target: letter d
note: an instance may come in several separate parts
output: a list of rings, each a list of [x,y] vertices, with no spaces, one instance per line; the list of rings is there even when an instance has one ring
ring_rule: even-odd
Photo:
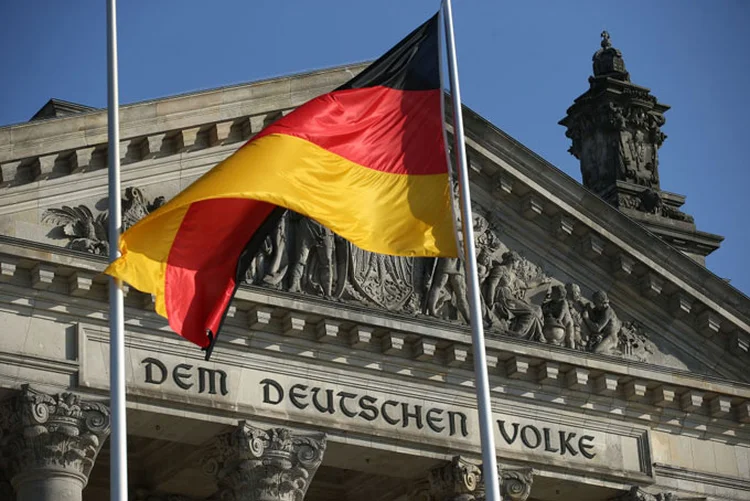
[[[271,379],[264,379],[259,383],[263,385],[263,403],[268,403],[274,405],[279,404],[283,400],[284,396],[284,391],[281,385],[275,381]],[[271,388],[275,389],[275,394],[276,395],[272,395]],[[272,396],[276,397],[272,399]]]

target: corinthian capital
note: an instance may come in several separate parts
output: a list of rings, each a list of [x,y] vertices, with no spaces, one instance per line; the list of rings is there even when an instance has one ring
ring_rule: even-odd
[[[653,494],[645,491],[641,487],[633,486],[629,491],[614,498],[613,501],[678,501],[678,498],[676,494],[669,492],[662,492]]]
[[[77,477],[85,485],[98,453],[110,430],[109,408],[101,403],[84,401],[72,393],[49,395],[34,390],[24,384],[19,395],[0,403],[0,465],[14,485],[22,483],[25,476],[54,476],[56,471]]]
[[[454,456],[450,463],[436,468],[430,471],[428,476],[430,488],[430,498],[435,501],[471,501],[484,498],[484,487],[481,466],[474,463],[460,456]]]
[[[202,461],[203,471],[215,478],[219,489],[212,499],[227,501],[302,501],[316,471],[322,461],[326,446],[325,434],[301,436],[293,435],[290,430],[282,428],[274,428],[267,430],[261,430],[241,421],[234,431],[216,437]]]
[[[422,482],[415,484],[409,495],[409,501],[484,501],[486,495],[484,483],[483,466],[460,456],[454,456],[449,463],[431,470],[428,475],[429,482]],[[498,478],[503,501],[526,501],[530,494],[533,478],[533,469],[529,468],[517,469],[510,469],[498,467]]]
[[[530,494],[533,481],[533,469],[529,468],[517,469],[513,469],[499,468],[501,495],[503,500],[514,501],[526,501]]]

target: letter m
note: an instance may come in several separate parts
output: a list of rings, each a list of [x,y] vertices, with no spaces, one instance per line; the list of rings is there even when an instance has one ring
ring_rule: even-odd
[[[208,394],[216,394],[217,378],[219,379],[220,392],[224,396],[228,394],[228,391],[226,383],[227,379],[227,374],[222,370],[216,370],[199,367],[198,369],[199,373],[199,393],[204,393],[208,385]]]

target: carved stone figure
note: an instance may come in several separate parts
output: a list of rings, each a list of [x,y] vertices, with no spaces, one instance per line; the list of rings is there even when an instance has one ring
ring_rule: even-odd
[[[439,258],[434,265],[429,287],[428,286],[425,312],[429,315],[445,319],[455,319],[469,322],[470,314],[466,291],[465,267],[463,261],[457,258]],[[495,234],[491,231],[487,220],[481,214],[473,213],[473,226],[476,242],[476,247],[479,284],[485,282],[488,277],[493,266],[499,263],[495,255],[501,245]],[[446,302],[456,313],[455,318],[442,305]],[[488,319],[487,298],[482,297],[485,315]],[[453,198],[458,199],[457,193]]]
[[[121,202],[123,231],[129,228],[141,219],[163,205],[165,202],[165,197],[161,196],[156,197],[153,201],[149,202],[145,197],[143,193],[140,189],[133,187],[127,187],[124,192]]]
[[[572,348],[576,348],[576,336],[575,327],[570,308],[567,301],[565,288],[561,285],[554,285],[550,288],[549,297],[542,305],[542,309],[544,321],[543,328],[543,339],[548,343]]]
[[[654,343],[650,341],[642,326],[633,320],[628,322],[624,322],[618,336],[618,348],[615,354],[627,358],[644,362],[650,360],[658,351]]]
[[[246,275],[246,280],[252,283],[264,284],[272,287],[276,287],[280,286],[287,272],[289,265],[289,255],[287,246],[288,236],[288,222],[290,211],[285,211],[281,217],[277,226],[271,234],[267,237],[259,251],[251,262]]]
[[[622,324],[614,310],[610,305],[608,297],[606,293],[602,291],[596,291],[593,296],[593,306],[589,305],[582,315],[583,321],[589,330],[588,343],[589,351],[602,354],[614,354],[618,344],[618,337]]]
[[[306,436],[298,436],[283,428],[274,428],[264,431],[241,421],[234,431],[216,437],[202,461],[204,472],[215,479],[219,488],[218,492],[208,499],[214,500],[251,501],[302,501],[315,473],[322,461],[326,446],[325,436],[321,434]]]
[[[447,300],[453,303],[456,309],[460,314],[463,321],[468,322],[470,317],[468,303],[466,297],[464,266],[461,260],[457,258],[441,258],[436,260],[433,276],[427,298],[426,314],[440,318],[442,305]]]
[[[57,237],[68,238],[67,247],[74,250],[100,255],[105,255],[109,254],[108,231],[108,215],[105,211],[94,215],[92,211],[83,204],[76,207],[63,206],[59,208],[50,208],[45,210],[42,215],[42,223],[54,225],[57,231],[63,233]],[[140,189],[133,187],[129,187],[124,190],[124,195],[121,201],[123,230],[127,229],[148,214],[164,204],[165,198],[161,195],[149,203]]]
[[[570,314],[573,325],[573,338],[575,342],[575,348],[580,349],[585,349],[588,338],[588,329],[583,320],[583,312],[586,311],[591,303],[581,295],[580,287],[574,283],[568,283],[565,285],[566,291],[566,296]]]
[[[336,261],[334,257],[334,235],[332,231],[313,220],[292,212],[289,217],[290,222],[294,228],[294,256],[292,260],[292,265],[289,290],[293,292],[302,292],[304,281],[309,281],[312,286],[320,291],[323,296],[330,298],[333,294],[333,283]]]
[[[105,213],[94,215],[88,207],[82,205],[75,207],[63,206],[59,208],[46,209],[42,216],[42,222],[46,224],[52,224],[61,230],[64,237],[69,239],[67,247],[71,249],[98,255],[107,255],[109,251],[108,236],[108,219]]]
[[[465,323],[470,321],[463,262],[456,258],[411,258],[381,255],[360,249],[313,221],[287,210],[251,262],[246,274],[246,281],[254,285],[306,294],[383,309],[398,314],[431,316],[439,319]],[[506,246],[484,216],[477,212],[473,218],[483,319],[489,335],[507,335],[519,338],[643,361],[650,360],[658,351],[641,326],[633,322],[622,323],[608,302],[606,294],[596,292],[594,304],[583,296],[577,283],[553,283],[540,267]],[[50,209],[44,214],[48,222],[56,222],[70,239],[68,246],[93,253],[106,253],[106,214],[93,215],[91,209],[81,206],[77,208]],[[140,190],[128,189],[124,200],[131,225],[163,202],[162,196],[147,204]],[[610,107],[612,127],[620,127],[620,114],[617,107]],[[549,294],[546,300],[541,300],[545,291]]]
[[[484,296],[489,314],[495,318],[509,322],[508,332],[513,336],[531,340],[541,340],[543,336],[542,331],[543,319],[541,307],[526,300],[527,291],[538,286],[549,283],[549,278],[543,276],[533,280],[524,280],[521,270],[522,261],[519,255],[512,250],[503,254],[503,261],[498,265],[493,267],[485,284],[485,292]]]

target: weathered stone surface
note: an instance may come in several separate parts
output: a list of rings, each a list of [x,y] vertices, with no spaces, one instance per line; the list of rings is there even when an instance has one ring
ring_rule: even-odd
[[[462,261],[450,258],[420,259],[381,255],[359,249],[313,221],[288,211],[269,236],[267,242],[252,261],[246,274],[246,280],[254,285],[327,298],[414,316],[424,315],[459,323],[468,322],[468,305]],[[601,354],[613,355],[640,361],[658,361],[658,350],[640,324],[620,320],[604,291],[595,291],[591,300],[582,296],[580,287],[574,283],[563,284],[545,274],[541,267],[505,246],[484,216],[477,212],[474,216],[485,326],[489,336],[503,335]],[[98,254],[107,254],[106,213],[94,214],[88,207],[82,205],[74,208],[46,209],[42,220],[56,227],[71,248]],[[158,196],[150,203],[139,188],[127,188],[123,200],[123,221],[126,229],[139,219],[162,205],[165,197]],[[304,319],[295,317],[282,319],[290,335],[302,331]],[[249,325],[259,327],[271,318],[253,309],[248,316]],[[388,354],[395,347],[390,345],[384,348]]]
[[[627,493],[612,498],[613,501],[678,501],[679,499],[676,494],[669,492],[659,492],[655,494],[651,494],[642,488],[634,485]]]
[[[501,495],[503,499],[510,501],[526,501],[530,495],[532,487],[534,470],[530,468],[516,469],[509,469],[500,467],[500,479]]]
[[[241,501],[301,501],[305,494],[323,458],[326,447],[325,434],[298,436],[283,428],[273,428],[265,431],[253,427],[242,420],[234,431],[216,437],[202,461],[204,471],[216,480],[219,490],[211,499]]]
[[[484,494],[482,471],[480,466],[460,456],[454,456],[448,464],[441,466],[430,471],[428,476],[431,499],[435,501],[471,501],[482,498]]]
[[[659,190],[658,159],[657,151],[666,137],[660,130],[665,121],[663,114],[669,107],[659,103],[648,90],[630,83],[629,75],[625,70],[622,54],[611,45],[609,35],[605,30],[602,34],[602,47],[594,56],[594,76],[590,79],[591,89],[577,100],[560,123],[568,128],[566,135],[572,139],[571,153],[580,159],[584,184],[602,195],[618,181],[622,181]],[[606,92],[617,88],[622,93]]]
[[[81,499],[81,492],[86,483],[99,451],[110,430],[109,409],[102,403],[84,401],[73,393],[63,393],[53,396],[38,392],[24,384],[20,394],[0,404],[0,465],[14,486],[19,501],[43,500],[75,501]]]
[[[665,122],[664,114],[669,108],[654,97],[648,89],[632,83],[620,51],[612,46],[609,34],[605,30],[602,35],[601,47],[593,56],[593,76],[589,78],[590,89],[577,98],[559,123],[567,128],[566,135],[573,141],[569,151],[580,161],[583,184],[616,207],[637,218],[654,232],[698,261],[718,247],[723,237],[696,231],[693,217],[679,210],[684,202],[684,196],[662,191],[660,184],[658,151],[666,138],[661,129]]]
[[[428,476],[429,488],[423,485],[413,493],[409,500],[425,499],[431,501],[479,501],[485,499],[485,490],[483,466],[460,456],[454,456],[449,463],[431,470]],[[532,468],[518,469],[509,469],[498,467],[498,478],[502,499],[510,501],[526,501],[530,494],[533,481],[533,472]]]
[[[42,222],[54,227],[55,237],[67,240],[67,248],[102,255],[108,255],[109,251],[108,234],[108,216],[107,212],[94,213],[87,205],[80,205],[76,207],[63,206],[59,208],[47,208],[42,215]],[[127,187],[121,203],[123,232],[128,228],[163,204],[166,199],[162,196],[158,196],[151,201],[146,198],[141,189],[133,187]]]

